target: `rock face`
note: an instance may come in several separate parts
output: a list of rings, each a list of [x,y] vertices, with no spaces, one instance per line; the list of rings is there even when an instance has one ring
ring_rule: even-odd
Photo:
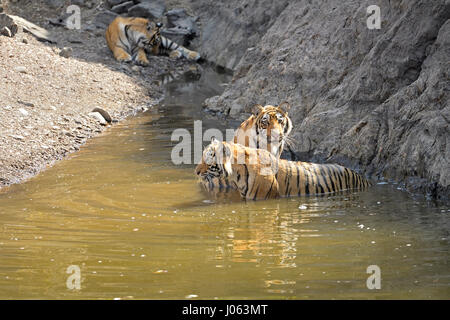
[[[210,6],[201,14],[203,29],[199,46],[209,59],[235,70],[232,83],[222,95],[207,101],[207,108],[232,117],[244,118],[254,104],[276,104],[286,99],[292,106],[290,113],[294,124],[293,138],[296,142],[292,147],[299,159],[310,161],[337,162],[363,171],[368,174],[402,182],[410,190],[423,191],[433,196],[448,198],[450,179],[450,132],[449,128],[450,114],[449,94],[450,82],[450,2],[445,0],[428,1],[424,0],[378,1],[381,12],[381,29],[369,29],[367,25],[367,9],[374,1],[306,1],[257,1],[252,0],[219,2],[204,0],[192,5],[198,10]]]
[[[286,7],[288,0],[229,0],[225,1],[203,0],[185,0],[186,3],[191,2],[191,7],[201,19],[202,23],[202,30],[200,38],[197,43],[192,43],[197,45],[198,49],[207,59],[227,68],[231,69],[235,69],[241,59],[244,55],[247,49],[256,45],[269,28],[276,20],[276,18]]]
[[[162,35],[181,45],[185,46],[189,45],[191,40],[197,35],[198,29],[196,23],[196,19],[188,14],[184,8],[179,8],[168,11],[166,14],[167,20],[167,26],[162,31]]]
[[[133,6],[128,9],[128,15],[135,17],[142,17],[150,19],[156,19],[161,18],[166,8],[164,1],[160,0],[148,0],[144,1],[141,1],[137,4]]]

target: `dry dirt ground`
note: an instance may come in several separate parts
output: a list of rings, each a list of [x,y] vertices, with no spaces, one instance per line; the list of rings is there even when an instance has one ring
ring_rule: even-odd
[[[83,23],[88,23],[101,8],[82,9],[82,30],[69,30],[63,27],[52,26],[48,24],[49,19],[56,18],[62,13],[45,6],[43,1],[22,1],[15,4],[11,2],[5,9],[5,13],[20,16],[50,31],[57,40],[56,44],[40,42],[30,34],[20,31],[12,38],[0,35],[0,189],[11,184],[20,182],[35,175],[56,161],[75,151],[90,138],[98,134],[108,127],[101,124],[89,114],[96,106],[106,110],[114,120],[120,120],[141,110],[152,107],[164,95],[160,79],[161,75],[170,71],[180,72],[197,68],[195,64],[159,56],[150,56],[151,66],[145,68],[116,62],[106,45],[102,31],[84,29]],[[70,57],[66,58],[60,55],[61,50],[66,47],[71,48]]]

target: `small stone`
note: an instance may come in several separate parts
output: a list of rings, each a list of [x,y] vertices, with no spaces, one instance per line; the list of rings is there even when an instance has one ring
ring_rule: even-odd
[[[23,141],[23,140],[26,138],[20,135],[11,135],[12,138]]]
[[[100,113],[107,122],[110,123],[112,122],[112,119],[108,112],[101,108],[97,107],[95,107],[92,111],[92,112],[96,112]]]
[[[25,67],[23,66],[18,66],[14,68],[15,71],[21,73],[27,73],[27,71]]]
[[[61,50],[59,54],[60,56],[66,58],[70,58],[72,55],[72,48],[70,47],[65,47],[62,49]]]
[[[22,108],[20,108],[18,109],[20,113],[24,116],[28,116],[29,114],[30,113],[26,110]]]
[[[98,112],[92,112],[88,114],[90,115],[89,116],[94,118],[102,125],[106,125],[107,123],[104,117]]]
[[[10,29],[8,27],[4,26],[4,27],[0,29],[0,34],[4,36],[11,37],[13,37],[12,33]]]
[[[28,44],[28,40],[25,38],[23,38],[22,41],[24,44]]]

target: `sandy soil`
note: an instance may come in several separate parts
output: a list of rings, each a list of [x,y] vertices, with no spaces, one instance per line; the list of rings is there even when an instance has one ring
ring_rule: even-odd
[[[120,120],[141,110],[152,107],[162,96],[161,75],[168,72],[179,72],[197,67],[185,61],[174,61],[167,57],[150,56],[151,66],[144,68],[126,64],[120,64],[114,60],[104,40],[103,31],[71,30],[61,27],[49,26],[48,20],[59,16],[59,12],[49,9],[40,1],[28,1],[27,5],[11,3],[5,10],[6,13],[18,15],[51,31],[57,40],[57,44],[39,42],[31,34],[20,32],[13,38],[0,36],[0,188],[15,183],[19,183],[36,174],[56,161],[75,151],[90,138],[105,130],[110,125],[104,126],[89,114],[96,106],[106,110],[114,120]],[[82,12],[83,21],[89,22],[93,15],[101,9],[95,6]],[[71,48],[70,58],[60,56],[61,50],[66,47]]]

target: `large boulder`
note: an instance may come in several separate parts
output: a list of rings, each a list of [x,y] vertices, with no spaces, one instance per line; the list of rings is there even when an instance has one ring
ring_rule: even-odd
[[[117,14],[121,14],[127,12],[134,4],[134,2],[132,1],[127,1],[120,3],[116,5],[111,8],[111,11],[117,13]]]
[[[196,36],[198,31],[196,23],[196,19],[188,14],[184,8],[179,9],[175,9],[171,10],[166,13],[167,21],[167,26],[162,31],[162,35],[184,46],[188,46],[191,40]]]
[[[99,12],[95,17],[93,23],[94,26],[98,28],[105,29],[109,26],[112,21],[118,16],[118,14],[108,10],[106,10]]]
[[[196,19],[188,14],[184,8],[179,8],[168,11],[166,14],[167,20],[167,29],[181,30],[179,32],[191,35],[195,35],[197,32]]]
[[[128,15],[135,17],[142,17],[150,19],[160,19],[163,15],[166,9],[165,1],[161,0],[144,0],[128,9]]]
[[[205,0],[191,0],[194,12],[199,15],[202,26],[200,36],[191,44],[210,61],[229,69],[235,69],[248,48],[256,46],[267,31],[277,19],[279,15],[290,1],[286,0],[229,0],[225,1]]]

